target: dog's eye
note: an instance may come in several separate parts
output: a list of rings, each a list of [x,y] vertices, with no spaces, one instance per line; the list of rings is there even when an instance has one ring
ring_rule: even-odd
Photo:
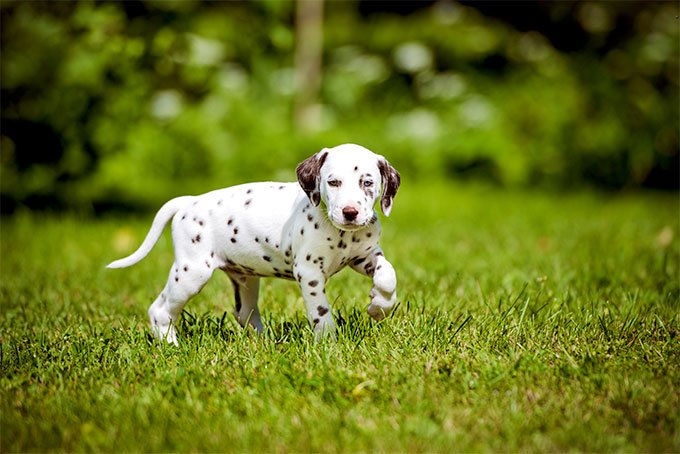
[[[332,179],[328,181],[328,185],[332,187],[340,187],[341,185],[341,181],[336,179]]]
[[[362,184],[363,184],[363,187],[368,188],[373,186],[373,181],[369,180],[364,180]]]

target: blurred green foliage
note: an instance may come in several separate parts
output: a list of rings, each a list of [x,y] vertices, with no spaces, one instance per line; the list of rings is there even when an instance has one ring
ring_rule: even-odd
[[[613,188],[678,187],[678,3],[544,3],[556,27],[567,19],[579,24],[587,42],[577,50],[559,50],[541,31],[520,29],[471,7],[445,1],[430,3],[407,14],[365,11],[366,2],[325,2],[322,88],[317,109],[321,118],[315,128],[302,128],[293,121],[296,91],[294,81],[295,3],[279,1],[221,2],[4,2],[1,6],[2,93],[1,188],[3,213],[21,206],[104,210],[113,208],[156,205],[174,194],[195,193],[254,179],[293,179],[296,163],[324,146],[354,141],[385,155],[407,178],[483,178],[500,184],[563,187],[592,184]]]

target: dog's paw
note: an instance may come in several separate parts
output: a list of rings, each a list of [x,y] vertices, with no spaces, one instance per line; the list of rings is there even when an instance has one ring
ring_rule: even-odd
[[[370,291],[371,302],[368,307],[367,311],[371,317],[377,321],[381,320],[388,316],[392,311],[396,303],[396,291],[389,292],[385,292],[375,287]]]
[[[152,324],[152,330],[155,337],[162,342],[164,341],[169,344],[177,346],[178,344],[177,336],[176,331],[173,325],[171,324],[164,326]]]

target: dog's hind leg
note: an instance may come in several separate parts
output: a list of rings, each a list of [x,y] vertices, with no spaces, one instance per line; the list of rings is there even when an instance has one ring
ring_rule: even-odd
[[[240,325],[245,327],[247,322],[260,334],[263,328],[258,307],[259,285],[260,278],[233,274],[228,274],[234,286],[235,302],[235,306],[234,315]]]
[[[176,261],[171,269],[168,280],[163,290],[150,307],[148,312],[153,332],[156,337],[169,343],[177,344],[176,323],[186,303],[202,289],[212,274],[212,268],[207,268],[205,264],[201,265],[190,262],[184,262],[180,263]]]

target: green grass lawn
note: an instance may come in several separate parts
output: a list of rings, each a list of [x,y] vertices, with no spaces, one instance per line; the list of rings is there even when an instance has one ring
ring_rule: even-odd
[[[411,185],[406,181],[399,192],[391,218],[384,219],[382,246],[397,271],[400,306],[391,318],[376,324],[365,314],[371,282],[347,269],[332,279],[327,294],[341,326],[337,342],[314,343],[296,285],[283,280],[264,280],[260,305],[268,332],[262,339],[240,329],[232,317],[232,291],[226,275],[217,275],[188,306],[181,323],[179,347],[161,345],[151,339],[146,317],[147,307],[162,288],[173,257],[168,232],[144,261],[128,270],[105,270],[105,264],[130,252],[142,241],[153,217],[93,220],[23,214],[1,222],[0,394],[0,451],[207,451],[322,452],[581,451],[680,451],[679,207],[677,194],[547,194],[441,184]]]

